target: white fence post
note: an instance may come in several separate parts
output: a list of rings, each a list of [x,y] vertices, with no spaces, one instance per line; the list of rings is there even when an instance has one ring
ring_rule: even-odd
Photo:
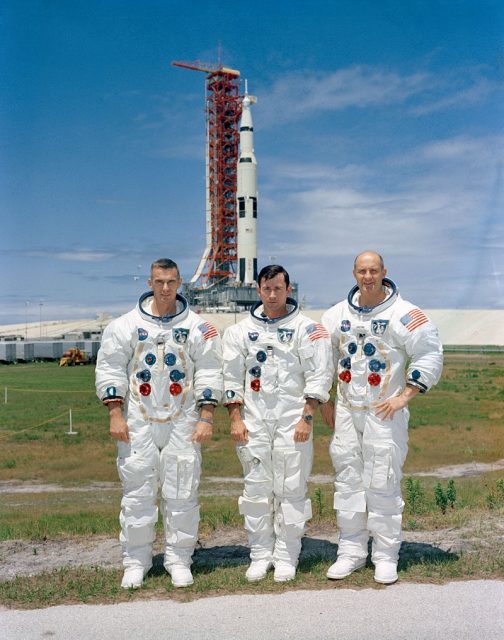
[[[72,426],[72,410],[70,407],[69,412],[69,431],[65,433],[67,433],[67,435],[75,435],[79,432],[73,431]]]

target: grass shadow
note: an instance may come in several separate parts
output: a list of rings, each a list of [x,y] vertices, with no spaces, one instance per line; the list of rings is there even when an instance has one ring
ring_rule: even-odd
[[[245,565],[249,563],[249,555],[250,551],[248,547],[241,545],[224,545],[205,548],[199,548],[194,551],[192,569],[193,574],[197,574],[210,573],[214,568]],[[165,558],[162,552],[153,556],[153,566],[148,575],[159,576],[166,573],[163,563]]]
[[[193,558],[192,570],[195,575],[211,573],[216,568],[248,565],[250,549],[246,546],[238,544],[230,544],[196,549]],[[403,542],[400,550],[398,569],[405,570],[416,565],[437,565],[455,562],[459,560],[459,555],[450,551],[445,551],[428,543],[408,542]],[[302,572],[309,572],[322,562],[329,565],[336,561],[338,545],[325,539],[310,537],[302,537],[302,547],[299,559],[299,567]],[[159,576],[166,574],[163,564],[164,555],[160,553],[153,556],[153,566],[148,575]],[[372,568],[371,555],[371,539],[369,545],[369,554],[366,566]]]
[[[403,542],[399,556],[399,562],[398,566],[399,570],[405,570],[416,565],[434,565],[445,564],[458,561],[460,558],[459,554],[449,551],[445,551],[437,547],[427,543],[411,542]]]

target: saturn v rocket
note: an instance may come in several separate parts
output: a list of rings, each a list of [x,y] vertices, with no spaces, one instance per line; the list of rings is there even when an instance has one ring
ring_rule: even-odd
[[[245,93],[242,103],[242,111],[240,127],[240,151],[237,172],[237,260],[236,279],[238,283],[251,285],[257,281],[257,162],[254,154],[253,139],[253,124],[251,112],[251,105],[257,103],[257,98],[248,94],[247,80],[245,82]]]

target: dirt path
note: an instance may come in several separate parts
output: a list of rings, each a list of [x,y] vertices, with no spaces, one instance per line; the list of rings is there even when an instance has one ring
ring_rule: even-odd
[[[83,486],[70,487],[54,484],[43,484],[26,481],[24,482],[13,480],[11,481],[0,481],[0,493],[40,493],[63,492],[95,492],[101,490],[109,490],[120,489],[120,482],[98,482]],[[504,469],[504,458],[491,463],[483,463],[475,462],[439,467],[430,471],[412,473],[411,476],[448,478],[453,477],[473,477],[485,473]],[[209,476],[203,479],[204,486],[201,491],[201,495],[220,495],[237,494],[236,487],[232,486],[228,489],[218,485],[240,485],[244,481],[239,477],[231,477]],[[319,474],[310,476],[309,481],[315,484],[332,484],[335,476]]]

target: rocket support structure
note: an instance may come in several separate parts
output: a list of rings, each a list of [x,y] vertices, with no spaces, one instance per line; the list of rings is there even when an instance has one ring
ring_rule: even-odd
[[[253,124],[251,112],[251,105],[256,103],[257,99],[248,94],[247,80],[245,83],[245,93],[242,103],[240,130],[240,150],[237,173],[237,265],[236,282],[249,285],[257,282],[257,162],[254,154],[253,137]]]

